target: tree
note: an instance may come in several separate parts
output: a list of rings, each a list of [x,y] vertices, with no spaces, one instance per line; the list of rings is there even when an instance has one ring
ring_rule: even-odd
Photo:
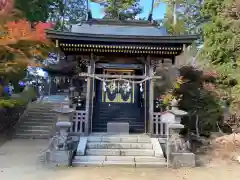
[[[51,5],[50,8],[50,12],[49,19],[55,26],[54,28],[58,30],[62,30],[67,31],[71,30],[71,26],[75,24],[79,24],[81,21],[86,19],[87,11],[87,1],[85,0],[53,0]]]
[[[21,13],[28,21],[33,22],[45,22],[48,20],[50,11],[51,9],[51,4],[55,1],[53,0],[15,0],[15,8],[18,9]]]
[[[233,63],[231,64],[239,63],[240,57],[240,19],[239,12],[236,6],[235,0],[205,0],[203,7],[201,11],[203,17],[209,21],[205,23],[203,30],[204,45],[203,52],[203,56],[211,61],[212,63],[216,64]]]
[[[128,20],[132,20],[136,19],[136,16],[142,12],[142,8],[140,7],[139,2],[141,0],[92,0],[92,2],[94,2],[98,3],[104,7],[104,11],[105,15],[104,18],[107,19],[115,19]]]
[[[194,34],[199,33],[200,28],[199,28],[202,23],[202,20],[200,14],[200,10],[202,6],[202,0],[156,0],[155,5],[156,6],[154,7],[159,6],[160,2],[164,2],[167,4],[167,8],[163,22],[164,26],[168,29],[169,34],[176,34],[174,35],[183,34]]]
[[[24,20],[15,19],[13,6],[13,2],[10,0],[8,0],[9,6],[1,7],[0,12],[0,26],[1,30],[0,49],[0,74],[2,79],[6,79],[7,76],[13,72],[16,73],[27,67],[27,65],[36,65],[36,62],[34,62],[34,59],[42,59],[48,54],[48,50],[51,49],[51,43],[46,39],[44,30],[50,28],[52,24],[46,23],[38,23],[34,24],[34,29],[28,21]]]

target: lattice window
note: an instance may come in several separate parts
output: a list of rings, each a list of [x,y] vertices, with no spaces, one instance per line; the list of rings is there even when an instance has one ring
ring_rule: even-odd
[[[85,131],[86,115],[86,111],[76,111],[73,116],[72,119],[72,125],[71,132],[78,133],[84,133]]]
[[[160,112],[158,113],[153,113],[153,130],[154,134],[162,136],[165,136],[167,132],[166,125],[166,124],[161,122],[161,114]]]

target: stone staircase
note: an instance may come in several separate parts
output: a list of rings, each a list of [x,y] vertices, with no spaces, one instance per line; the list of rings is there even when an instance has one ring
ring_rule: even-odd
[[[80,139],[78,149],[76,155],[73,160],[73,166],[106,166],[110,165],[134,167],[161,167],[166,166],[165,158],[164,157],[161,149],[155,147],[159,145],[160,148],[160,143],[156,144],[155,145],[156,141],[153,141],[149,136],[145,135],[96,135],[91,135],[86,138],[86,143],[80,141],[84,141],[84,137]]]
[[[44,97],[40,102],[36,102],[29,104],[23,115],[19,120],[17,124],[15,133],[14,137],[17,138],[24,138],[43,139],[50,138],[53,134],[53,128],[55,127],[56,117],[57,119],[56,113],[51,110],[59,106],[62,101],[64,101],[65,96],[47,96],[49,97]]]

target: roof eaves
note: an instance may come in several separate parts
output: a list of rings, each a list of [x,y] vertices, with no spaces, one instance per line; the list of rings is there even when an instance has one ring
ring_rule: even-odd
[[[133,36],[117,35],[113,35],[95,34],[91,34],[75,33],[63,32],[48,30],[46,33],[48,38],[57,39],[81,40],[98,41],[112,41],[113,39],[116,40],[126,42],[126,41],[130,42],[134,41],[138,42],[144,40],[142,41],[146,41],[150,40],[150,44],[152,42],[162,41],[161,42],[165,41],[167,43],[171,43],[170,40],[181,43],[192,43],[192,41],[197,40],[199,37],[199,35],[189,35],[169,36]]]

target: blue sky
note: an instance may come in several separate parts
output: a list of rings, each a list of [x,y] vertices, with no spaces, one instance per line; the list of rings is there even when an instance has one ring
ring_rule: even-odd
[[[94,18],[102,18],[104,14],[103,13],[101,6],[99,4],[93,3],[91,1],[90,5],[91,11],[92,9],[92,14]],[[166,7],[164,3],[161,3],[159,6],[154,9],[153,15],[153,19],[162,19],[164,16],[164,12],[165,14]],[[151,7],[151,5],[150,0],[140,0],[140,4],[143,9],[143,13],[138,16],[142,18],[145,17],[147,18]]]

